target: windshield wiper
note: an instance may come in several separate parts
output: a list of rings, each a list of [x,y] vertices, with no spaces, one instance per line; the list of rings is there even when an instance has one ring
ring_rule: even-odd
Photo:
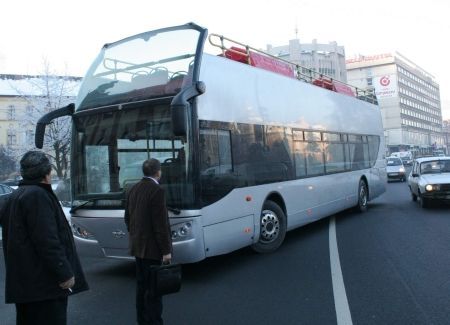
[[[181,212],[179,209],[170,207],[167,207],[167,211],[168,210],[175,214],[175,215],[179,215]]]
[[[80,208],[90,203],[100,200],[104,200],[106,198],[102,197],[94,197],[96,198],[92,198],[85,200],[87,201],[83,203],[76,206],[73,206],[69,212],[72,213],[79,209]]]

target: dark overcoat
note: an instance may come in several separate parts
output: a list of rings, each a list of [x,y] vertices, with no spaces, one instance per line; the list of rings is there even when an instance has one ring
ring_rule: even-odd
[[[0,212],[0,221],[2,226],[3,244],[6,272],[5,295],[6,303],[23,303],[55,299],[89,289],[87,285],[76,250],[72,233],[70,227],[58,200],[49,184],[22,181],[17,189],[11,196]],[[72,289],[72,293],[68,290],[61,289],[59,284],[71,278],[75,276],[75,285]]]
[[[125,222],[129,231],[130,247],[130,255],[145,259],[161,260],[163,255],[169,254],[172,250],[172,246],[170,229],[164,191],[153,179],[148,178],[144,178],[133,186],[127,194],[127,198],[125,212]]]

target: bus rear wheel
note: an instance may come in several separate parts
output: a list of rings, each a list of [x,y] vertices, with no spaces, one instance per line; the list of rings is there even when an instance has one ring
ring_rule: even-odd
[[[260,231],[259,238],[258,242],[252,245],[253,250],[259,253],[270,253],[276,250],[281,245],[284,240],[286,232],[286,217],[283,211],[279,206],[279,205],[272,201],[266,201],[263,206],[261,213],[260,220]]]
[[[362,212],[363,212],[367,211],[368,205],[368,192],[367,185],[365,181],[361,179],[359,182],[358,193],[358,203],[356,206],[357,211]]]

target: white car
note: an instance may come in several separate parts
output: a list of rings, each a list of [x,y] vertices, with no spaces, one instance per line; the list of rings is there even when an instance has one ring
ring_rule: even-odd
[[[388,178],[388,181],[393,180],[399,180],[403,182],[406,180],[405,169],[402,161],[401,158],[395,157],[388,157],[386,160],[386,170]]]
[[[428,207],[431,200],[435,200],[450,201],[450,157],[427,157],[421,158],[415,160],[410,174],[408,178],[408,185],[410,189],[413,202],[419,200],[421,206],[425,208]]]

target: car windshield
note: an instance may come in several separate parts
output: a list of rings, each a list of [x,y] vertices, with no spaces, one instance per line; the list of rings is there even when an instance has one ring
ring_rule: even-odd
[[[427,174],[446,173],[450,173],[450,160],[435,160],[437,161],[432,161],[422,162],[420,166],[421,174]]]
[[[388,158],[387,161],[387,165],[390,166],[401,166],[402,164],[402,160],[399,158]]]

